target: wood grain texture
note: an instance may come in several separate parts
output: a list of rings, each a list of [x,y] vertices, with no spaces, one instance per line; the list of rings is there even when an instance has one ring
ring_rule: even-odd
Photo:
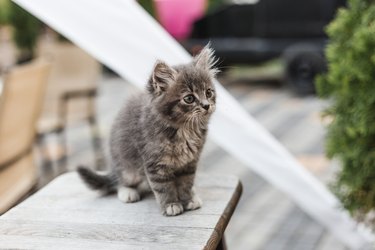
[[[34,162],[32,151],[35,135],[35,128],[42,106],[42,101],[47,83],[47,79],[50,66],[47,62],[36,61],[12,68],[5,76],[2,93],[0,97],[0,214],[7,210],[32,189],[36,182],[37,174],[37,168]]]
[[[19,205],[0,217],[0,249],[56,249],[181,249],[216,249],[240,197],[242,188],[238,178],[229,176],[197,176],[197,191],[204,201],[203,207],[195,211],[191,211],[175,217],[168,217],[162,216],[156,203],[152,196],[145,197],[141,202],[130,204],[121,203],[116,196],[102,196],[86,188],[78,177],[76,173],[69,173],[57,178],[43,189]]]

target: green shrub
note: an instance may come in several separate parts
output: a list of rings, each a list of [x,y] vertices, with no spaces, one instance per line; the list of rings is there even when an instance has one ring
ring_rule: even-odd
[[[155,17],[155,9],[154,5],[153,0],[138,0],[138,2],[151,16]]]
[[[328,26],[327,30],[330,40],[326,50],[326,55],[328,63],[328,70],[327,74],[318,78],[317,83],[317,90],[320,96],[331,99],[331,106],[326,110],[326,114],[331,117],[332,121],[328,127],[326,145],[327,155],[340,160],[342,167],[333,186],[335,191],[343,204],[358,220],[368,222],[374,227],[375,195],[375,0],[349,0],[347,8],[340,9],[334,21]]]
[[[15,43],[21,52],[20,61],[24,61],[32,58],[34,50],[41,27],[41,23],[33,16],[23,9],[11,1],[9,4],[9,22],[13,29],[14,35],[13,33]]]
[[[9,1],[7,0],[0,0],[0,25],[3,25],[8,23],[9,21]]]
[[[208,12],[209,12],[218,8],[226,3],[226,1],[224,0],[208,0]]]

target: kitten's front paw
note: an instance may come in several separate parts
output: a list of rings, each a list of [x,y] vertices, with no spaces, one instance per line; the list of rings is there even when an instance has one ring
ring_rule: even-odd
[[[118,190],[118,198],[123,202],[127,203],[131,203],[136,202],[140,200],[140,196],[137,190],[132,188],[126,187],[120,187]]]
[[[184,210],[182,205],[179,203],[169,203],[171,204],[167,204],[164,211],[163,212],[164,215],[169,216],[175,216],[180,214],[183,213]]]
[[[191,201],[187,202],[185,206],[183,207],[187,210],[194,210],[200,208],[202,205],[203,204],[201,199],[196,195],[194,195]]]

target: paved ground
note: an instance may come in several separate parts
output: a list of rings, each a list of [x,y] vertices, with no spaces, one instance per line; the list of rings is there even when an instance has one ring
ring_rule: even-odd
[[[226,238],[229,249],[244,250],[259,250],[263,249],[272,250],[313,250],[341,250],[346,248],[336,240],[324,229],[296,206],[282,193],[274,188],[212,142],[208,140],[200,164],[200,171],[206,172],[225,173],[238,175],[242,180],[244,188],[243,196],[226,232]],[[306,168],[323,181],[327,182],[332,175],[335,165],[324,157],[323,146],[324,130],[320,116],[320,112],[326,104],[314,97],[297,98],[288,90],[277,84],[263,83],[255,83],[247,78],[239,76],[232,76],[221,79],[226,88],[242,103],[244,107],[302,162]],[[98,100],[98,108],[101,130],[104,137],[108,135],[111,123],[117,111],[126,98],[135,93],[136,89],[119,78],[113,77],[105,77],[100,88],[100,96]],[[92,164],[93,157],[89,141],[89,131],[82,123],[69,130],[68,137],[70,158],[68,166],[71,170],[79,163]]]

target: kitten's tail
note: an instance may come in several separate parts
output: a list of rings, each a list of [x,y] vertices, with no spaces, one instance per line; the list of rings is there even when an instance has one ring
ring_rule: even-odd
[[[77,170],[78,173],[81,178],[85,183],[88,187],[94,190],[98,190],[103,192],[106,194],[113,193],[117,191],[118,180],[117,179],[116,175],[110,173],[106,175],[102,175],[95,172],[85,167],[81,166],[79,166]]]

